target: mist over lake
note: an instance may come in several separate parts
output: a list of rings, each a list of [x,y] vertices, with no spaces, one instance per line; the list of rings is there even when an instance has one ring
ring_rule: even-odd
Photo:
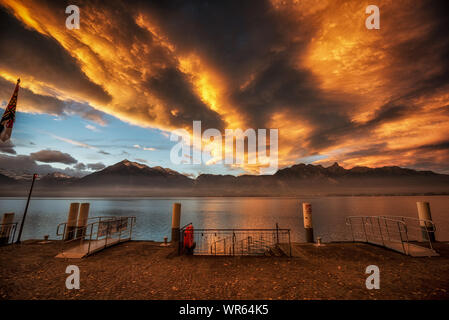
[[[193,222],[195,228],[274,228],[276,221],[281,228],[291,228],[292,241],[304,242],[304,234],[300,202],[311,202],[313,209],[313,223],[315,236],[321,236],[324,241],[350,240],[350,233],[345,224],[345,217],[353,215],[391,215],[417,217],[416,201],[430,201],[432,216],[437,228],[436,236],[439,241],[449,240],[449,196],[399,196],[377,197],[314,197],[292,198],[240,198],[234,197],[218,198],[193,197],[171,198],[123,198],[119,199],[99,198],[32,198],[23,232],[22,239],[40,239],[49,234],[50,239],[56,239],[56,228],[58,224],[66,221],[70,202],[90,202],[90,217],[99,216],[137,216],[137,225],[133,234],[133,239],[163,241],[164,236],[170,237],[171,225],[172,204],[179,201],[182,205],[181,225]],[[26,203],[26,198],[0,198],[0,212],[15,212],[15,221],[20,222]]]

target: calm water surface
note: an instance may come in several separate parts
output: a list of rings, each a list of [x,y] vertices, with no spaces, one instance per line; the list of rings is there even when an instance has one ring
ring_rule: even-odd
[[[90,202],[90,216],[137,216],[137,225],[133,237],[134,239],[163,241],[164,236],[170,236],[172,203],[179,201],[182,205],[181,225],[192,222],[195,227],[202,228],[274,228],[277,221],[281,228],[291,228],[293,241],[304,241],[300,201],[312,202],[314,231],[316,236],[322,236],[324,241],[335,240],[345,240],[350,239],[344,218],[351,215],[397,215],[417,217],[416,201],[430,201],[433,219],[437,226],[437,240],[449,240],[449,196],[434,196],[430,197],[412,196],[396,197],[332,197],[295,199],[291,198],[141,198],[114,199],[100,198],[36,198],[31,200],[22,239],[41,238],[48,233],[51,239],[56,239],[56,225],[66,220],[70,202]],[[0,212],[16,212],[15,221],[20,221],[26,204],[26,198],[0,198]]]

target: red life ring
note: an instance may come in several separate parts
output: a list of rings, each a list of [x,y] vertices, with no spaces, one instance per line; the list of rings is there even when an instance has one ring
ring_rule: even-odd
[[[190,226],[187,226],[184,232],[184,248],[190,249],[191,248],[194,246],[194,230],[192,225],[188,225]]]

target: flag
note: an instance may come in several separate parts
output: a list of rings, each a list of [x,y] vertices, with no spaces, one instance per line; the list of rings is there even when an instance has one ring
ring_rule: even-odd
[[[13,126],[15,119],[15,114],[17,102],[18,94],[20,79],[18,79],[17,82],[14,92],[7,107],[6,108],[2,118],[0,122],[0,140],[5,141],[6,141],[10,138],[12,131]]]

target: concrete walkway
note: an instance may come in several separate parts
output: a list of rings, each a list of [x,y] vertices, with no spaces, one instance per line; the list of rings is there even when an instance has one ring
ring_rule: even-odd
[[[90,247],[88,240],[82,241],[78,244],[61,252],[56,255],[56,258],[82,258],[111,246],[112,246],[121,242],[127,241],[130,239],[108,238],[98,240],[94,240],[90,241]]]

